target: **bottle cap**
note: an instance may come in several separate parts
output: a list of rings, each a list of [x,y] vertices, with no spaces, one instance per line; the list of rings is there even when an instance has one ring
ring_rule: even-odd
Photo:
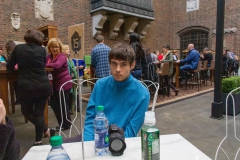
[[[97,111],[103,111],[104,110],[104,106],[97,106]]]
[[[63,142],[62,141],[62,137],[60,136],[54,136],[50,138],[50,142],[51,146],[58,146],[62,144]]]
[[[146,110],[145,115],[144,123],[154,123],[155,124],[156,123],[155,112],[151,111],[147,111]]]

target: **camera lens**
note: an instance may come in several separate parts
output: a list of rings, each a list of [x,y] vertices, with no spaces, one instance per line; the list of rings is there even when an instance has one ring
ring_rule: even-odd
[[[123,146],[123,144],[121,140],[117,139],[113,141],[112,140],[111,147],[114,151],[119,151]]]

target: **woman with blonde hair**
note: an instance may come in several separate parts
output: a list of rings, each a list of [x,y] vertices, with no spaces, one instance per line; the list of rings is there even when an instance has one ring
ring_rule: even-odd
[[[63,53],[66,55],[68,64],[68,70],[70,75],[72,79],[76,79],[77,77],[77,73],[76,68],[73,61],[70,56],[70,52],[69,45],[63,45]],[[76,86],[72,86],[72,87],[70,91],[68,105],[70,110],[70,114],[73,115],[73,108],[75,107],[75,103],[74,103],[76,99]]]
[[[60,101],[59,92],[61,86],[66,82],[72,79],[68,71],[68,65],[66,56],[63,52],[63,46],[61,41],[57,38],[54,38],[50,39],[47,45],[48,46],[48,50],[50,54],[47,56],[46,63],[46,67],[50,67],[55,69],[54,70],[51,75],[48,76],[53,78],[52,79],[53,95],[50,96],[50,105],[54,112],[58,122],[59,126],[56,127],[56,130],[60,130],[60,126],[63,120],[62,131],[70,128],[70,122],[67,121],[66,116],[67,115],[68,120],[71,120],[70,114],[69,107],[66,107],[66,113],[64,107],[65,106],[63,101],[62,100],[62,105],[60,105]],[[63,86],[64,94],[61,95],[61,99],[65,99],[68,103],[69,98],[69,94],[72,87],[72,83],[68,83]],[[61,111],[60,107],[62,107],[63,117],[63,119],[62,119],[61,115]]]

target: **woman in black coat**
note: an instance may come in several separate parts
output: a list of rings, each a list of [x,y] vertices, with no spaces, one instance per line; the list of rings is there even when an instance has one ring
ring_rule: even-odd
[[[8,70],[14,70],[15,65],[18,64],[18,74],[17,83],[18,97],[21,103],[21,110],[24,116],[31,122],[35,125],[36,136],[34,145],[42,145],[42,137],[43,131],[49,138],[50,134],[49,129],[44,124],[44,111],[45,105],[49,96],[51,95],[52,91],[45,69],[46,57],[46,52],[45,48],[41,46],[44,39],[44,34],[40,31],[34,29],[27,31],[24,37],[26,44],[20,44],[16,46],[12,52],[9,60],[6,66]]]

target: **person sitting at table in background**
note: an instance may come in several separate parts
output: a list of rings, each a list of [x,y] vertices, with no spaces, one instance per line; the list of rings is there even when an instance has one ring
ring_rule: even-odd
[[[7,53],[6,60],[7,62],[10,58],[11,54],[13,50],[16,45],[14,42],[14,41],[11,40],[9,41],[5,44],[6,51]]]
[[[185,59],[181,60],[177,60],[177,63],[185,63],[184,65],[180,67],[181,84],[185,84],[186,82],[186,71],[190,70],[194,70],[197,69],[199,59],[200,55],[198,51],[196,50],[195,49],[193,44],[189,44],[188,47],[188,55]]]
[[[130,40],[129,45],[132,46],[132,47],[135,52],[135,61],[136,65],[135,66],[131,71],[132,76],[137,79],[140,80],[142,76],[143,77],[146,78],[147,72],[147,65],[146,54],[144,50],[140,41],[139,35],[136,33],[131,33],[130,36]]]
[[[104,106],[104,112],[110,124],[114,123],[119,127],[123,129],[124,131],[125,138],[130,137],[136,137],[143,123],[144,119],[145,112],[147,111],[150,101],[150,95],[148,89],[130,74],[135,65],[135,54],[133,49],[129,45],[123,44],[116,44],[112,49],[109,54],[109,62],[112,76],[110,76],[99,79],[95,84],[88,103],[86,110],[86,116],[84,128],[84,141],[89,141],[94,140],[94,134],[93,121],[96,115],[97,109],[96,111],[97,106],[102,105]],[[76,137],[70,138],[64,140],[65,143],[81,141],[81,135],[77,135]]]
[[[163,46],[163,50],[164,56],[162,60],[159,62],[169,62],[169,72],[168,76],[167,76],[162,77],[164,78],[165,85],[170,87],[175,92],[175,96],[177,96],[179,91],[179,90],[174,87],[170,82],[169,79],[169,75],[170,77],[173,73],[173,55],[170,49],[170,47],[167,43],[167,45]],[[167,93],[170,94],[170,92],[168,89]]]
[[[6,63],[6,58],[3,54],[1,45],[0,47],[0,62],[2,63]]]
[[[76,68],[73,61],[70,56],[70,50],[68,45],[63,45],[63,52],[66,56],[67,57],[68,69],[70,75],[72,79],[76,79],[77,77],[77,73]],[[68,103],[70,115],[71,115],[75,114],[73,113],[73,109],[75,104],[76,96],[76,87],[77,86],[73,85],[70,91],[69,95],[69,99]]]
[[[15,136],[15,131],[12,123],[9,117],[6,116],[6,112],[5,107],[3,103],[2,99],[0,99],[0,135],[1,133],[0,140],[0,159],[3,160],[19,160],[20,151],[20,147],[18,142]]]
[[[14,42],[10,40],[10,41],[7,42],[5,46],[7,54],[6,61],[7,63],[10,58],[12,52],[16,45],[15,42]],[[15,99],[15,105],[19,105],[20,103],[18,96],[17,89],[17,82],[14,82],[14,87],[15,97],[16,101]],[[16,69],[18,66],[18,64],[16,64],[15,67]]]
[[[210,67],[211,63],[211,62],[213,59],[213,55],[212,54],[206,46],[203,50],[203,57],[202,61],[207,60],[208,61],[207,66],[208,67]]]
[[[71,124],[66,120],[71,120],[69,108],[68,104],[67,104],[66,111],[65,113],[65,105],[63,100],[61,101],[63,105],[60,105],[60,101],[59,92],[61,86],[66,82],[72,79],[69,73],[68,68],[67,58],[63,52],[62,42],[57,38],[53,38],[51,39],[50,39],[47,45],[48,46],[48,50],[50,54],[47,56],[46,63],[46,67],[54,68],[54,70],[52,73],[52,83],[53,93],[50,97],[50,105],[54,112],[58,122],[59,127],[58,125],[55,130],[59,131],[60,130],[60,126],[63,120],[62,129],[63,130],[69,129]],[[72,87],[72,83],[66,83],[63,88],[64,92],[64,96],[62,93],[61,98],[62,99],[66,98],[65,99],[66,103],[67,102],[69,101],[69,97],[70,91]],[[62,110],[63,119],[62,120],[61,112],[61,108]],[[66,118],[67,115],[67,119]]]
[[[110,75],[110,69],[109,65],[107,61],[108,59],[108,55],[111,49],[111,48],[104,44],[104,37],[102,35],[98,35],[96,38],[96,40],[98,44],[92,49],[91,56],[91,65],[94,70],[95,76],[97,78],[102,78]]]
[[[26,41],[26,44],[20,44],[15,47],[12,52],[9,60],[6,66],[8,70],[14,70],[15,65],[18,64],[17,88],[19,100],[21,101],[21,110],[23,114],[29,121],[35,125],[35,130],[36,134],[35,141],[34,145],[42,145],[42,137],[43,131],[50,139],[50,129],[44,125],[44,111],[46,103],[48,98],[52,93],[52,89],[45,71],[46,51],[43,47],[41,47],[42,43],[44,39],[44,34],[40,31],[33,29],[32,30],[28,30],[24,36],[24,40]]]
[[[154,52],[152,54],[151,52],[153,63],[158,63],[159,62],[158,58],[159,52],[158,50],[154,50]]]

